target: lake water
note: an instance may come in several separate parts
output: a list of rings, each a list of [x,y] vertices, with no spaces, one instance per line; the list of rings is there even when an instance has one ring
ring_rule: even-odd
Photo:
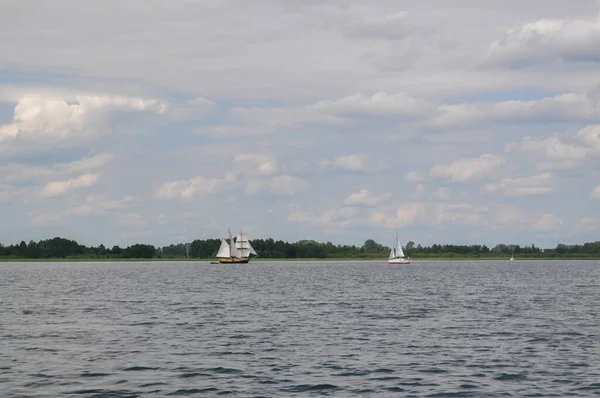
[[[429,262],[416,260],[412,265],[390,266],[383,262],[256,262],[246,265],[217,265],[189,262],[0,263],[0,397],[146,397],[211,396],[250,397],[312,396],[367,397],[417,396],[421,397],[600,396],[600,261]]]

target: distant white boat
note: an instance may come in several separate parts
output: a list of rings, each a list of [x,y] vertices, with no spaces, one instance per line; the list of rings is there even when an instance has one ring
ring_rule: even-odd
[[[403,251],[402,246],[398,238],[398,236],[396,233],[396,240],[391,250],[389,255],[388,264],[392,265],[393,264],[410,264],[411,262],[410,258],[406,257]]]
[[[229,242],[225,238],[221,238],[221,244],[216,256],[219,260],[220,263],[248,263],[252,255],[256,256],[257,254],[253,247],[251,246],[250,242],[241,230],[236,239],[235,242],[229,230]]]

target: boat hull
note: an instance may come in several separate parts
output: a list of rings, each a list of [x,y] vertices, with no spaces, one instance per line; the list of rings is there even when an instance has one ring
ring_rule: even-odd
[[[411,262],[411,260],[409,259],[389,259],[388,262],[388,264],[392,265],[403,264],[410,264]]]
[[[219,263],[238,264],[244,264],[249,262],[251,260],[248,258],[226,258],[222,259],[219,259]]]

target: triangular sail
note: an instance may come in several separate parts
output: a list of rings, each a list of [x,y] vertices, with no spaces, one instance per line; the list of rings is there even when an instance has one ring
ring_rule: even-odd
[[[396,233],[396,239],[393,248],[391,249],[389,258],[391,259],[398,258],[404,258],[405,256],[403,251],[402,246],[398,237]]]
[[[230,256],[230,248],[228,242],[223,238],[221,238],[221,244],[217,253],[216,257],[219,258],[229,258]]]
[[[258,256],[257,252],[255,250],[250,244],[248,241],[249,249],[249,253],[253,255]]]
[[[402,247],[398,241],[398,245],[396,249],[396,256],[399,257],[405,257]]]

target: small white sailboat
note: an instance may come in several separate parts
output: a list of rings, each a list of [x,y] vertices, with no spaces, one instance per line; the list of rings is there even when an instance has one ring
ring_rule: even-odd
[[[410,264],[411,262],[410,258],[405,256],[403,251],[402,246],[398,238],[398,236],[396,233],[396,240],[391,250],[389,255],[388,264],[392,265],[393,264]]]
[[[252,255],[257,256],[256,252],[242,231],[238,234],[236,240],[234,240],[229,229],[229,242],[225,238],[221,238],[221,245],[216,255],[220,263],[248,263]]]

